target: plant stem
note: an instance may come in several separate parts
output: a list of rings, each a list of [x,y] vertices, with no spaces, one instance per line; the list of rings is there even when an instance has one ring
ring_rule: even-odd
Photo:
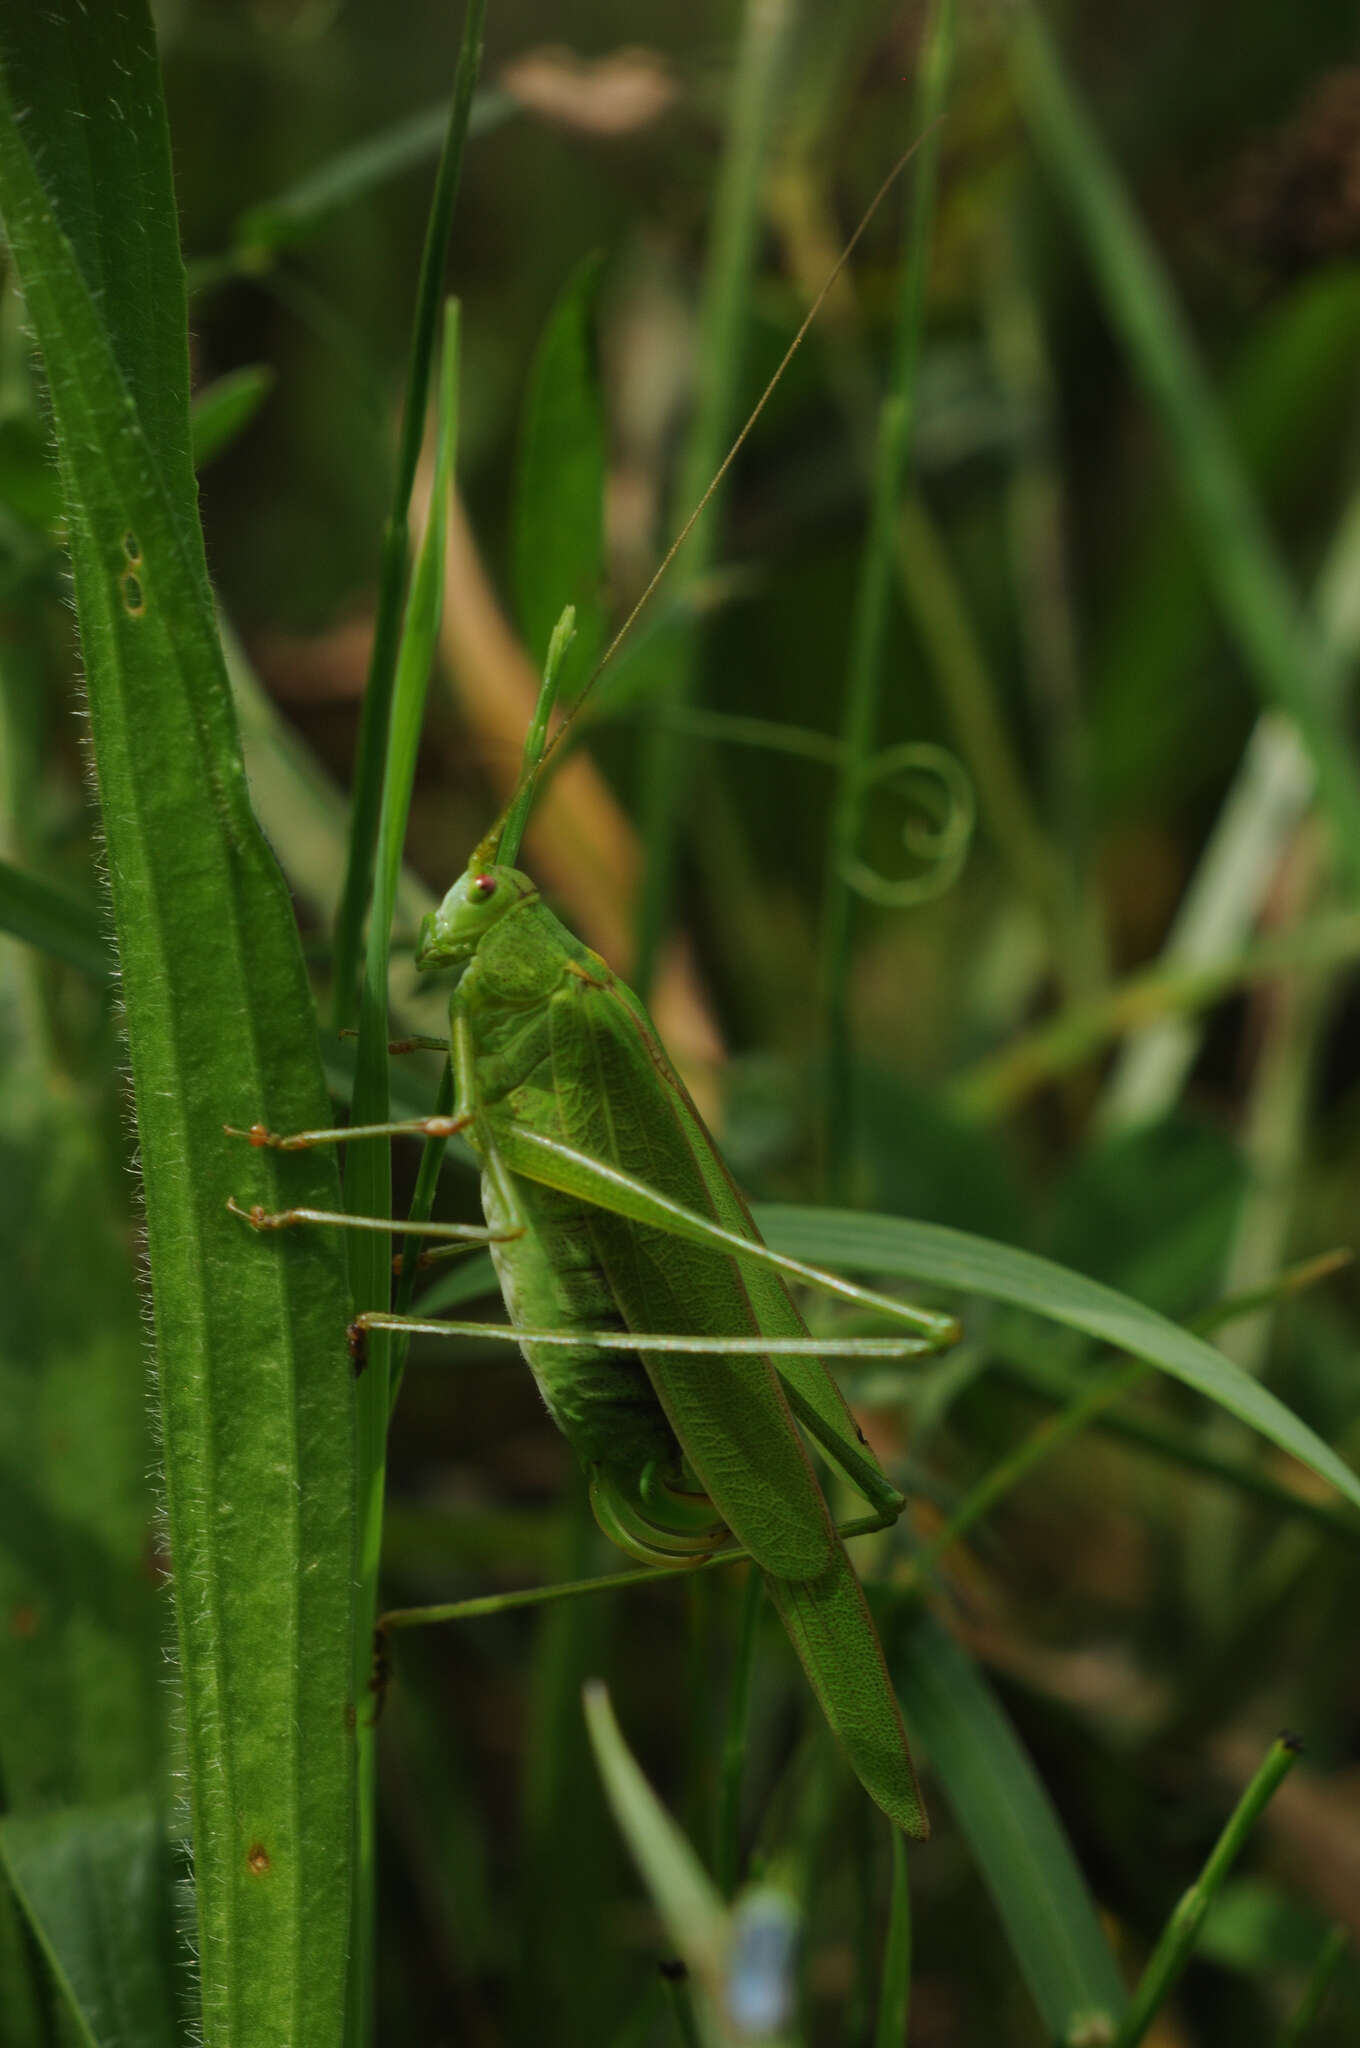
[[[695,1573],[749,1560],[749,1552],[735,1545],[683,1566],[648,1567],[454,1602],[392,1610],[381,1616],[381,1627],[391,1630],[478,1619],[519,1609],[542,1606],[616,1590],[692,1577]],[[837,1532],[843,1541],[862,1535],[883,1532],[882,1517],[868,1516],[838,1526]]]
[[[1145,1969],[1113,2044],[1113,2048],[1136,2048],[1188,1963],[1207,1911],[1261,1813],[1295,1763],[1301,1748],[1296,1738],[1284,1734],[1277,1739],[1239,1801],[1196,1882],[1184,1894],[1173,1911]]]

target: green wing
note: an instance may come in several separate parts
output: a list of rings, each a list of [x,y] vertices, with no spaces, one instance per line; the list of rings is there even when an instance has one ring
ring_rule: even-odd
[[[608,990],[591,992],[610,1001],[631,1023],[640,1048],[671,1100],[674,1113],[708,1196],[707,1204],[694,1199],[687,1202],[734,1232],[761,1241],[745,1200],[679,1075],[675,1072],[645,1009],[631,989],[616,980]],[[872,1457],[835,1379],[817,1356],[780,1357],[779,1371],[855,1458]],[[761,1332],[776,1338],[803,1337],[808,1335],[805,1323],[782,1277],[774,1268],[752,1265],[739,1269]]]
[[[828,1567],[836,1540],[816,1476],[770,1360],[760,1357],[648,1353],[644,1361],[658,1397],[696,1475],[733,1534],[769,1572],[788,1577],[813,1577]],[[551,1054],[560,1125],[566,1142],[721,1222],[678,1104],[631,1017],[604,986],[573,976],[550,1003]],[[595,1251],[626,1327],[699,1336],[764,1334],[747,1277],[729,1257],[592,1207],[589,1220]]]

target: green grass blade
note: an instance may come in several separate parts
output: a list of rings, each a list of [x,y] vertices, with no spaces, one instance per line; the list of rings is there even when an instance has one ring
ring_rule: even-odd
[[[721,1897],[680,1828],[661,1804],[632,1755],[618,1727],[606,1688],[600,1680],[591,1680],[583,1690],[584,1709],[591,1743],[609,1804],[674,1947],[687,1966],[695,1990],[701,2034],[709,2048],[721,2048],[731,2037],[718,2020],[728,1939],[728,1915]]]
[[[440,435],[429,521],[412,581],[396,660],[377,841],[374,897],[360,1010],[352,1115],[353,1123],[381,1123],[388,1118],[388,971],[391,930],[426,694],[442,609],[446,518],[453,479],[457,439],[458,321],[456,302],[449,302],[440,377]],[[358,1391],[359,1594],[355,1641],[355,1695],[366,1702],[381,1550],[386,1443],[391,1401],[391,1344],[386,1334],[374,1333]],[[373,1887],[376,1875],[376,1745],[373,1713],[365,1710],[359,1720],[359,1846],[353,1946],[353,2021],[359,2041],[366,2039],[372,1998]],[[349,1213],[390,1217],[392,1206],[390,1146],[385,1139],[350,1146],[344,1196]],[[350,1248],[350,1276],[357,1310],[387,1309],[391,1298],[391,1245],[381,1236],[355,1231]]]
[[[449,106],[443,99],[342,150],[271,199],[255,205],[241,215],[235,227],[233,267],[252,272],[284,250],[312,238],[334,214],[358,202],[401,173],[439,157],[449,130]],[[473,139],[490,132],[516,112],[517,103],[509,93],[487,88],[473,97],[468,116],[468,136]]]
[[[0,1856],[51,1969],[78,2040],[90,2048],[173,2048],[183,2040],[179,2007],[186,1971],[177,1953],[172,1914],[172,1875],[161,1814],[149,1799],[130,1799],[107,1807],[68,1809],[0,1820]]]
[[[954,0],[934,0],[925,36],[912,120],[921,136],[906,227],[891,374],[878,419],[868,527],[863,545],[851,631],[841,732],[843,751],[828,843],[823,917],[822,972],[828,1043],[825,1136],[828,1190],[833,1200],[844,1200],[854,1143],[855,1113],[848,992],[854,904],[848,873],[857,856],[867,789],[866,768],[877,737],[881,676],[891,597],[898,504],[910,462],[918,370],[924,329],[925,293],[933,236],[942,118],[952,66],[955,22]]]
[[[425,427],[427,398],[441,301],[446,249],[481,58],[486,0],[466,0],[463,34],[421,262],[391,508],[384,533],[377,606],[356,758],[348,860],[335,936],[335,1022],[342,1029],[354,1019],[356,967],[360,956],[363,921],[368,908],[379,825],[407,567],[409,506]]]
[[[93,910],[10,863],[0,859],[0,929],[73,966],[97,981],[107,980],[115,965]]]
[[[890,1664],[909,1720],[967,1840],[1006,1930],[1016,1960],[1054,2043],[1110,2041],[1127,1998],[1067,1839],[1029,1760],[979,1672],[949,1634],[930,1615],[920,1614],[889,1645]],[[1102,2015],[1108,2023],[1103,2033],[1093,2030]]]
[[[885,1943],[879,2004],[875,2033],[875,2048],[899,2048],[907,2039],[910,2005],[911,1961],[911,1925],[909,1881],[906,1847],[902,1836],[895,1830],[892,1836],[892,1879],[887,1936]]]
[[[1164,424],[1204,564],[1254,682],[1267,704],[1278,705],[1293,720],[1317,776],[1318,789],[1352,882],[1360,882],[1360,776],[1346,726],[1338,711],[1337,657],[1303,611],[1279,561],[1154,248],[1139,221],[1093,126],[1068,82],[1034,0],[1022,0],[1015,10],[1012,52],[1016,90],[1034,139],[1075,213],[1108,312]]]
[[[1360,950],[1360,915],[1353,911],[1324,912],[1277,936],[1210,958],[1187,959],[1167,948],[1153,964],[1033,1028],[955,1079],[949,1091],[957,1108],[967,1117],[990,1118],[1012,1110],[1038,1087],[1061,1077],[1099,1052],[1110,1041],[1157,1020],[1192,1017],[1236,990],[1298,971],[1323,973],[1349,963]]]
[[[593,255],[578,266],[554,306],[535,355],[524,411],[514,501],[513,562],[516,609],[522,635],[534,665],[542,672],[557,622],[568,603],[575,608],[576,637],[563,658],[558,696],[569,707],[592,672],[603,640],[605,425],[595,357],[592,325],[601,265]]]
[[[271,365],[246,365],[217,379],[195,395],[191,410],[192,455],[195,471],[200,471],[229,447],[249,425],[274,388],[276,377]]]
[[[352,1396],[342,1368],[346,1304],[340,1262],[324,1243],[262,1249],[225,1212],[226,1197],[325,1203],[335,1196],[334,1166],[316,1158],[278,1163],[229,1151],[222,1122],[305,1126],[326,1109],[306,981],[286,890],[250,813],[198,533],[190,451],[185,318],[166,130],[150,20],[137,0],[94,11],[68,4],[7,12],[0,27],[0,204],[47,370],[63,477],[119,954],[146,1206],[195,1869],[205,2040],[245,2044],[284,2029],[295,2043],[329,2048],[340,2038],[349,1895],[353,1736],[348,1728],[353,1527]]]
[[[791,1256],[919,1281],[945,1290],[982,1295],[1053,1320],[1149,1362],[1232,1413],[1336,1487],[1350,1503],[1360,1507],[1360,1478],[1306,1425],[1265,1388],[1211,1346],[1130,1297],[1036,1255],[946,1227],[886,1216],[810,1208],[762,1206],[754,1214],[771,1246]]]
[[[733,79],[725,153],[715,193],[697,353],[701,368],[693,422],[676,486],[674,531],[689,517],[719,472],[733,428],[767,150],[791,41],[795,10],[788,0],[747,0]],[[644,753],[642,798],[646,869],[638,902],[637,953],[632,980],[645,1004],[670,911],[682,791],[687,782],[685,748],[663,721],[648,733]],[[695,695],[696,645],[692,632],[670,647],[656,701],[669,713],[686,706]],[[682,588],[703,576],[714,560],[722,493],[717,493],[685,542]]]

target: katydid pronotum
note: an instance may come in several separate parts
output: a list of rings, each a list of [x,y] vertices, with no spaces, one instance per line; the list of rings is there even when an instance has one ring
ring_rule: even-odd
[[[881,1470],[823,1361],[828,1355],[899,1357],[952,1342],[956,1323],[770,1251],[639,999],[553,915],[514,861],[529,795],[545,758],[541,738],[506,814],[422,929],[416,965],[460,975],[451,992],[449,1049],[455,1090],[453,1115],[279,1136],[255,1127],[253,1142],[285,1148],[406,1132],[438,1138],[463,1133],[479,1161],[485,1229],[294,1212],[243,1211],[259,1229],[312,1220],[490,1244],[510,1327],[365,1314],[360,1327],[513,1337],[529,1363],[549,1411],[587,1469],[594,1513],[606,1536],[647,1566],[691,1567],[730,1545],[754,1559],[825,1716],[871,1798],[909,1835],[928,1829],[901,1716],[867,1603],[821,1489],[803,1433],[854,1484],[874,1511],[869,1526],[888,1527],[906,1503]],[[789,1290],[786,1274],[895,1320],[899,1336],[813,1341]]]

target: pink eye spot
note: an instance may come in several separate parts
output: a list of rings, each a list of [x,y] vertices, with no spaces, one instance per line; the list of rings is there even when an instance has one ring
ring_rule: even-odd
[[[472,887],[484,899],[489,898],[495,893],[497,885],[494,879],[484,874],[474,878]]]

